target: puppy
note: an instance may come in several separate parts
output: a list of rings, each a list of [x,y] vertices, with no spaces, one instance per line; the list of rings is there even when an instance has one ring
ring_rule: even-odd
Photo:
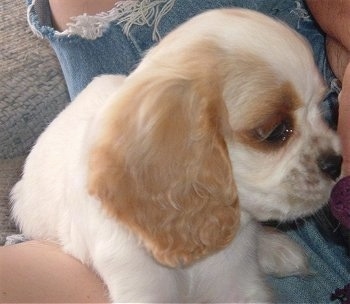
[[[300,36],[284,25],[256,12],[236,9],[211,10],[194,18],[172,32],[147,54],[137,69],[128,77],[108,75],[97,78],[57,117],[40,137],[26,161],[23,176],[12,191],[13,215],[24,234],[31,238],[51,240],[60,244],[64,250],[95,270],[107,285],[111,301],[117,302],[264,302],[273,300],[273,294],[264,279],[265,273],[283,276],[307,274],[307,262],[302,250],[287,237],[275,231],[262,228],[258,221],[274,220],[285,221],[312,214],[326,202],[331,188],[340,172],[339,142],[335,134],[324,123],[318,108],[325,92],[325,87],[314,63],[309,46]]]

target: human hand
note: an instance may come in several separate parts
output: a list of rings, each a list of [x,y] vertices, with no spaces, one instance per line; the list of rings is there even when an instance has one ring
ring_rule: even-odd
[[[339,107],[338,130],[340,137],[343,153],[343,175],[350,175],[350,34],[350,1],[334,0],[307,0],[307,4],[316,21],[327,35],[326,46],[328,61],[335,75],[342,83],[342,91],[339,97]]]
[[[348,63],[343,77],[342,84],[342,90],[339,96],[339,110],[338,127],[338,131],[340,138],[342,146],[343,154],[343,175],[350,175],[350,63]]]
[[[338,133],[340,137],[342,148],[343,162],[342,166],[343,176],[350,176],[350,39],[345,40],[349,46],[348,48],[336,39],[331,37],[327,37],[327,42],[326,46],[328,59],[331,67],[335,75],[342,83],[342,90],[338,98],[339,102]]]

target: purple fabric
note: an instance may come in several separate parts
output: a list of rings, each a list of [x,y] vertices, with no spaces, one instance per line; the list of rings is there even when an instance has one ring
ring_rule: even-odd
[[[344,226],[350,230],[350,176],[346,176],[337,182],[333,189],[331,193],[330,200],[330,205],[331,211],[335,218]]]
[[[340,288],[336,289],[334,293],[333,293],[331,297],[331,301],[339,300],[342,304],[350,304],[350,283],[343,287],[345,288]]]

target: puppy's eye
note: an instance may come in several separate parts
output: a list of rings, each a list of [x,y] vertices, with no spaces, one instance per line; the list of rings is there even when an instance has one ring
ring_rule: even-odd
[[[286,141],[293,132],[292,126],[291,122],[287,119],[284,119],[278,123],[272,128],[266,129],[262,127],[263,128],[256,129],[256,134],[260,141],[264,141],[273,144],[277,144]]]

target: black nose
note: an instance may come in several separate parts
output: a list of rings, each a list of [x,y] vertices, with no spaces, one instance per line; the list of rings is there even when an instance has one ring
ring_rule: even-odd
[[[341,172],[342,156],[334,154],[323,154],[318,160],[318,166],[320,169],[325,175],[333,180],[335,180],[339,177]]]

